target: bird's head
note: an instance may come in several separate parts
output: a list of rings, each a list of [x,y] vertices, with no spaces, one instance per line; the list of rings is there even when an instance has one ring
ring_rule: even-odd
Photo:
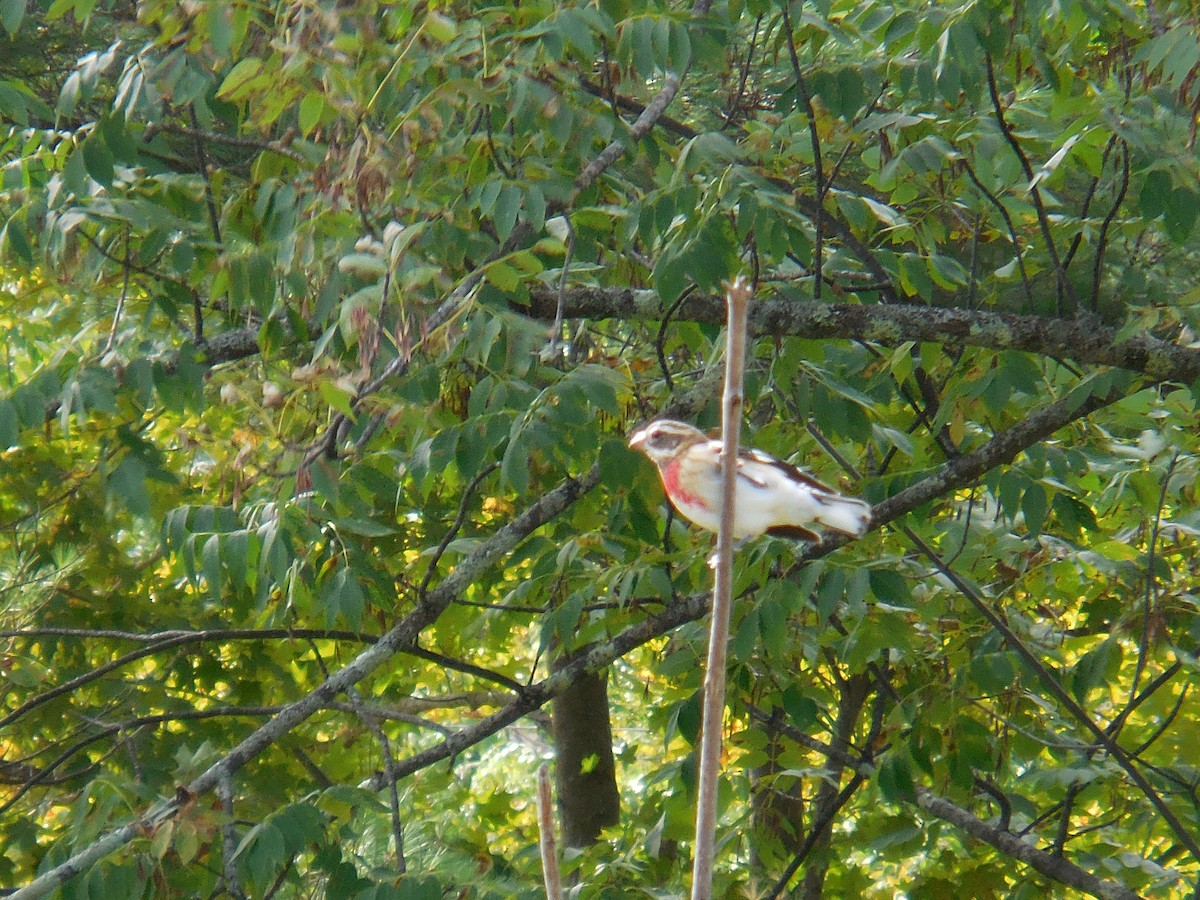
[[[629,440],[629,446],[644,453],[656,464],[661,464],[672,458],[687,446],[708,440],[703,432],[687,424],[673,420],[663,419],[651,422],[633,433]]]

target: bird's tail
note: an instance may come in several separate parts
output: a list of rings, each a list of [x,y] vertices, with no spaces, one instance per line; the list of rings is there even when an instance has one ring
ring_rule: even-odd
[[[866,532],[873,511],[869,504],[861,500],[830,493],[817,495],[820,511],[816,520],[826,528],[853,537],[860,537]]]

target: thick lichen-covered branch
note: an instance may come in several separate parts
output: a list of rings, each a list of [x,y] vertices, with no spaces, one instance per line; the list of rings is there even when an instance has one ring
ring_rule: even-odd
[[[892,346],[908,342],[926,342],[1028,352],[1084,364],[1111,366],[1143,374],[1157,382],[1170,381],[1191,385],[1200,375],[1200,349],[1170,343],[1145,333],[1122,337],[1116,330],[1087,319],[1066,320],[964,309],[895,304],[818,304],[760,298],[750,308],[750,327],[752,334],[823,339],[860,340]],[[622,288],[576,287],[564,292],[564,314],[571,318],[616,319],[657,321],[665,317],[667,306],[653,291]],[[721,297],[692,295],[671,314],[671,320],[719,324],[725,320]],[[539,287],[531,292],[531,304],[523,311],[536,318],[552,318],[557,307],[559,292]]]

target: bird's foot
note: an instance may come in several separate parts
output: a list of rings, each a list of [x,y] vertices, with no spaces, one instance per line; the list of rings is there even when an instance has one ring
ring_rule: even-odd
[[[717,567],[718,557],[718,552],[715,546],[713,551],[708,558],[708,564],[709,568],[715,571]],[[752,538],[746,537],[734,542],[732,548],[733,555],[737,554],[743,546],[749,542]]]

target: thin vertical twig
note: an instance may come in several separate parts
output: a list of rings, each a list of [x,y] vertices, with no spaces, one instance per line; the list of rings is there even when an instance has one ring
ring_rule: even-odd
[[[1036,182],[1032,167],[1004,113],[1004,108],[999,95],[991,54],[985,54],[985,59],[988,87],[995,117],[1002,133],[1017,158],[1028,181],[1028,190],[1036,212],[1039,225],[1057,280],[1057,316],[1065,316],[1064,299],[1069,301],[1073,311],[1078,309],[1078,302],[1058,253],[1050,227],[1050,220]]]
[[[355,713],[379,741],[384,764],[384,772],[389,790],[390,809],[396,857],[395,870],[403,875],[407,870],[404,843],[403,830],[394,756],[391,751],[390,742],[382,726],[382,721],[378,714],[366,705],[359,691],[351,686],[346,692],[351,707]],[[314,640],[310,637],[307,641],[324,678],[328,679],[330,674]]]
[[[539,845],[547,900],[562,900],[563,892],[558,860],[550,779],[547,766],[542,763],[537,772],[537,811],[539,827]]]
[[[130,231],[126,227],[124,236],[125,244],[122,265],[123,270],[122,285],[110,330],[103,352],[107,353],[115,347],[120,323],[127,300],[130,282],[132,257],[130,251]]]
[[[1156,552],[1162,521],[1163,510],[1166,505],[1169,485],[1179,459],[1179,453],[1177,449],[1166,467],[1161,486],[1158,505],[1151,527],[1147,550],[1146,579],[1141,630],[1138,647],[1138,655],[1130,691],[1130,705],[1137,698],[1140,679],[1145,671],[1150,640],[1151,620],[1157,593],[1157,579],[1155,574]]]
[[[739,446],[748,303],[752,293],[750,283],[738,277],[726,287],[728,313],[725,380],[722,402],[722,448],[721,459],[722,502],[716,546],[713,604],[704,693],[701,746],[698,781],[692,900],[710,900],[716,835],[717,794],[722,744],[722,726],[725,701],[725,673],[732,600],[732,575],[737,457]]]
[[[796,88],[804,108],[807,120],[811,146],[814,158],[815,199],[813,272],[814,278],[813,298],[816,302],[821,300],[824,233],[824,213],[823,204],[825,189],[821,148],[814,107],[803,75],[796,48],[787,0],[782,4],[784,28],[786,32],[787,44],[796,82]]]
[[[1020,273],[1025,294],[1026,306],[1026,311],[1030,313],[1034,312],[1034,301],[1030,281],[1026,269],[1018,235],[1010,215],[997,196],[985,186],[964,156],[964,168],[969,178],[975,186],[998,211],[1006,225]]]
[[[558,356],[564,317],[565,294],[575,246],[576,233],[568,210],[563,216],[567,231],[567,239],[565,247],[565,253],[558,285],[558,304],[549,342],[545,354],[546,361],[551,362]]]
[[[200,124],[195,109],[195,105],[191,105],[189,109],[193,130],[194,147],[197,159],[197,164],[205,186],[205,195],[206,205],[210,220],[210,225],[215,243],[219,245],[223,244],[217,208],[211,182],[211,173],[203,141],[201,136]]]
[[[1105,254],[1110,228],[1124,201],[1129,184],[1129,155],[1128,144],[1122,141],[1121,177],[1119,189],[1111,207],[1102,222],[1097,241],[1097,246],[1093,264],[1092,288],[1090,298],[1090,308],[1093,313],[1099,310],[1099,299]]]

